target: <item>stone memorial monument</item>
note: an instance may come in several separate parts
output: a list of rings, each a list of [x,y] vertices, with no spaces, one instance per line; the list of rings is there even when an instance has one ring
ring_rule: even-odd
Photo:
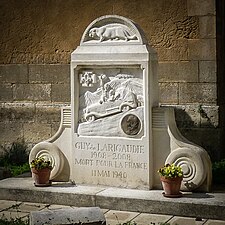
[[[48,158],[53,162],[52,181],[71,181],[77,184],[96,185],[102,185],[127,188],[142,189],[151,189],[161,187],[157,171],[164,163],[174,163],[183,167],[184,175],[182,190],[192,190],[196,189],[206,191],[210,190],[211,178],[211,164],[209,156],[205,150],[182,137],[176,126],[173,108],[159,107],[158,100],[157,54],[148,44],[141,29],[135,23],[128,19],[120,16],[108,15],[94,20],[86,29],[82,37],[80,44],[71,56],[71,107],[62,108],[62,116],[60,128],[56,134],[51,138],[34,146],[30,154],[30,160],[37,156],[43,156]]]

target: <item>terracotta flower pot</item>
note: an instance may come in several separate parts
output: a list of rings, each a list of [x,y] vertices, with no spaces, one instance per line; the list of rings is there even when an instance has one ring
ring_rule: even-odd
[[[183,177],[170,178],[160,177],[164,191],[164,193],[163,193],[165,197],[180,197],[182,195],[180,191],[181,184]]]
[[[45,168],[40,170],[36,170],[35,168],[31,168],[32,174],[32,178],[33,176],[35,186],[47,186],[51,185],[51,182],[49,181],[50,177],[51,170],[49,168]]]

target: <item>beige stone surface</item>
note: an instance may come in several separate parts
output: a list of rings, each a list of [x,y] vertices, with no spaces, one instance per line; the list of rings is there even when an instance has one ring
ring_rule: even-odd
[[[8,65],[0,65],[0,82],[7,83],[28,83],[28,66],[23,64],[10,64]]]
[[[139,225],[155,224],[165,223],[173,217],[169,215],[165,215],[153,214],[142,213],[135,218],[132,220],[134,221]]]
[[[53,84],[52,87],[52,101],[55,102],[69,103],[71,98],[70,97],[70,84],[68,83],[64,84]]]
[[[0,125],[0,139],[1,143],[12,143],[12,142],[17,140],[18,139],[22,139],[23,137],[23,127],[22,123],[17,122],[13,122],[5,123],[1,122]]]
[[[23,218],[26,219],[29,214],[30,213],[15,211],[17,212],[13,211],[3,211],[1,212],[0,213],[0,217],[1,219],[5,219],[10,221],[11,219],[15,219],[14,220],[19,218]]]
[[[199,18],[199,29],[200,37],[203,38],[215,38],[216,36],[216,20],[215,16],[202,16],[200,17]]]
[[[191,39],[193,40],[188,40],[189,50],[189,60],[215,60],[216,58],[216,40],[214,39]]]
[[[32,83],[69,83],[70,79],[69,80],[70,76],[69,65],[65,64],[61,64],[41,65],[35,64],[37,65],[29,65],[29,82]]]
[[[62,105],[52,104],[36,104],[36,108],[35,119],[36,122],[47,123],[58,122],[60,121],[61,113],[60,114]]]
[[[216,66],[216,62],[214,61],[199,61],[199,82],[215,82],[217,81]]]
[[[65,63],[69,63],[70,59],[70,54],[80,42],[81,36],[87,25],[96,18],[102,15],[113,14],[124,16],[133,20],[143,28],[149,41],[157,48],[172,48],[181,56],[185,51],[179,51],[183,48],[182,40],[189,38],[194,38],[198,36],[198,21],[196,17],[188,17],[188,12],[186,0],[150,0],[146,0],[128,1],[130,0],[115,1],[111,0],[107,2],[103,0],[96,1],[70,0],[65,5],[60,1],[51,2],[47,4],[45,1],[40,1],[37,5],[36,2],[23,0],[19,3],[3,0],[1,3],[1,12],[0,17],[2,22],[0,29],[4,31],[1,38],[0,45],[1,49],[0,58],[0,63]],[[170,55],[169,52],[166,57]],[[181,42],[177,41],[178,38]],[[83,16],[85,11],[85,17]]]
[[[118,211],[110,210],[109,212],[105,213],[105,217],[107,222],[107,225],[116,225],[120,223],[122,224],[126,222],[130,221],[135,218],[135,217],[139,215],[139,213],[135,212],[122,211]]]
[[[178,83],[175,83],[170,82],[166,83],[159,83],[160,102],[161,103],[174,104],[178,104],[179,101],[178,96],[179,91],[179,87]]]
[[[192,61],[188,62],[187,61],[183,62],[163,62],[159,63],[158,71],[159,81],[160,82],[197,82],[198,80],[198,62],[196,61]]]
[[[30,122],[34,121],[35,115],[35,104],[33,103],[5,103],[0,105],[0,121],[3,122],[25,122]]]
[[[13,99],[13,85],[9,84],[5,84],[1,83],[0,86],[0,100],[1,102],[12,101]]]
[[[188,60],[188,40],[186,39],[179,39],[174,41],[174,45],[167,48],[168,47],[158,46],[154,46],[155,50],[157,51],[159,62],[162,61],[175,61]]]
[[[198,218],[200,219],[193,218],[179,217],[177,216],[175,217],[170,220],[169,221],[170,225],[201,225],[205,224],[206,220],[204,219]]]
[[[27,212],[28,213],[34,211],[39,211],[45,208],[46,208],[47,205],[46,204],[38,203],[27,202],[23,202],[18,208],[17,211],[23,212]],[[12,211],[16,211],[15,209]]]
[[[222,220],[218,221],[220,220],[209,220],[204,224],[207,225],[225,225],[225,221],[220,221]]]
[[[198,16],[205,15],[209,15],[207,14],[214,15],[215,15],[215,1],[213,0],[188,0],[187,2],[188,10],[188,14],[189,16],[193,16],[198,15]]]
[[[47,139],[50,138],[51,134],[51,124],[45,123],[40,123],[36,122],[38,123],[28,123],[24,124],[23,128],[24,130],[24,140],[27,141],[34,143],[36,143]]]
[[[51,84],[15,84],[13,90],[13,96],[14,100],[19,101],[51,101]]]
[[[0,203],[0,211],[8,210],[13,207],[18,206],[22,204],[22,202],[16,201],[2,200],[1,198]]]
[[[191,104],[196,103],[209,104],[216,103],[217,95],[217,91],[216,93],[217,87],[216,89],[216,84],[208,83],[203,83],[199,84],[195,83],[181,83],[179,87],[179,102],[180,104],[184,104],[191,103]]]

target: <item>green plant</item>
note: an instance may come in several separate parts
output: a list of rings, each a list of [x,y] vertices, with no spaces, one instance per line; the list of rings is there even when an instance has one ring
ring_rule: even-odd
[[[30,171],[30,169],[28,161],[28,157],[27,144],[23,141],[16,141],[18,142],[13,142],[9,147],[5,147],[1,146],[1,147],[3,150],[0,156],[0,166],[4,167],[3,169],[4,173],[3,174],[3,178],[20,175],[21,174]]]
[[[225,159],[222,159],[222,160],[218,162],[214,162],[212,165],[212,171],[213,179],[213,183],[218,184],[225,184],[224,173],[225,175]]]
[[[183,172],[181,167],[179,166],[177,166],[173,164],[166,164],[165,166],[161,167],[158,171],[159,175],[166,178],[172,178],[181,177],[183,176]]]
[[[53,167],[52,166],[50,160],[48,160],[42,157],[38,157],[34,159],[33,159],[30,164],[31,169],[32,168],[36,168],[34,169],[39,170],[46,168],[49,168],[51,171]]]
[[[4,166],[5,167],[7,167],[11,165],[21,165],[27,162],[28,160],[27,144],[23,141],[13,142],[11,146],[9,147],[2,147],[3,151],[3,152],[0,156],[0,164]]]
[[[29,221],[27,218],[26,220],[21,218],[9,218],[11,219],[4,218],[4,215],[1,219],[0,217],[0,224],[3,225],[29,225]]]
[[[26,163],[25,163],[22,165],[15,166],[13,165],[9,168],[12,175],[13,176],[17,176],[19,175],[30,171],[30,166],[28,162]]]

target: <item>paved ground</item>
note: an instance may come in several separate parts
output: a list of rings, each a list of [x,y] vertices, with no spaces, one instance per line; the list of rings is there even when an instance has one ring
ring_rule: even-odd
[[[166,215],[150,214],[134,212],[109,210],[107,209],[102,209],[107,221],[107,225],[116,225],[120,223],[131,221],[135,221],[139,225],[157,225],[161,222],[167,222],[171,225],[225,225],[225,221],[219,220],[215,220],[200,218],[181,217],[175,216]],[[8,218],[6,219],[14,218],[22,218],[25,220],[29,218],[29,213],[32,211],[51,210],[63,208],[69,208],[74,206],[54,205],[44,204],[38,203],[22,202],[16,201],[0,200],[0,218]]]

